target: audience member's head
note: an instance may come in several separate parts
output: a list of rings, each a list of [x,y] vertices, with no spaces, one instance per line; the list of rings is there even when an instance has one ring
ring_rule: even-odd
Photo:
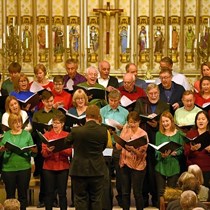
[[[193,174],[198,180],[200,185],[202,185],[204,182],[203,174],[201,169],[198,165],[194,164],[192,166],[191,164],[188,168],[188,172]]]
[[[183,184],[184,183],[186,179],[193,177],[195,177],[193,174],[186,171],[184,172],[180,175],[178,179],[177,184],[179,188],[182,188]]]
[[[4,202],[4,210],[20,210],[20,202],[16,199],[6,199]]]
[[[196,208],[197,200],[198,202],[197,195],[195,194],[196,193],[190,190],[186,190],[188,191],[184,191],[181,195],[180,200],[180,204],[182,208],[182,210],[192,210],[195,206]]]
[[[183,184],[182,187],[182,191],[191,190],[195,192],[197,194],[199,193],[200,189],[200,185],[196,177],[191,177],[187,179],[186,179]]]

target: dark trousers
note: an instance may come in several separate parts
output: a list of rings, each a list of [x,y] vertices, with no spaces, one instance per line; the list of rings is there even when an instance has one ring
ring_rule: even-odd
[[[163,196],[166,186],[174,188],[177,186],[177,182],[179,177],[179,174],[178,174],[168,177],[165,176],[156,171],[156,180],[157,186],[158,196],[159,200],[161,196]],[[158,204],[159,206],[159,202],[158,200]]]
[[[205,186],[209,188],[210,188],[210,172],[208,171],[203,171],[204,185]]]
[[[75,209],[78,210],[102,210],[102,198],[104,183],[104,176],[83,177],[73,176],[72,176],[72,182],[74,190],[74,199]]]
[[[60,208],[62,210],[66,210],[67,208],[67,195],[66,195],[68,176],[69,171],[68,169],[66,170],[57,171],[47,170],[43,170],[43,174],[45,182],[45,190],[46,194],[45,199],[45,204],[46,210],[52,210],[53,208],[53,204],[55,196],[55,189],[56,187],[59,198],[59,202]]]
[[[132,169],[126,166],[125,166],[120,169],[121,174],[122,188],[122,198],[123,210],[129,210],[130,208],[130,202],[131,186],[132,186],[137,210],[143,210],[143,194],[142,196],[143,183],[145,174],[145,170],[140,171]]]
[[[120,156],[120,152],[122,151],[116,150],[115,146],[113,149],[113,157],[112,155],[113,161],[116,177],[116,186],[117,194],[116,198],[120,207],[122,204],[122,192],[121,185],[122,187],[121,180],[121,176],[119,162]]]
[[[15,195],[16,189],[17,187],[18,199],[21,205],[21,210],[26,210],[27,204],[28,206],[27,197],[27,191],[29,187],[29,183],[31,174],[31,169],[27,169],[27,170],[16,171],[8,172],[2,172],[2,178],[4,182],[5,186],[6,194],[6,198],[8,199],[15,198]]]
[[[154,149],[148,149],[147,152],[147,159],[146,174],[144,179],[143,190],[144,203],[144,207],[147,207],[149,204],[149,193],[151,194],[152,198],[152,202],[153,206],[157,206],[158,199],[157,196],[156,180],[155,177],[155,163],[156,165],[155,153]]]

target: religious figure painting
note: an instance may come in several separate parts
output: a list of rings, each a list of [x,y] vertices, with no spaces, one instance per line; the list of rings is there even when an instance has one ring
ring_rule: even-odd
[[[179,39],[179,34],[177,30],[176,26],[173,26],[172,35],[172,50],[173,50],[177,51],[178,47]]]
[[[121,48],[121,52],[122,54],[126,53],[127,45],[127,35],[128,31],[127,33],[127,27],[126,26],[122,26],[122,29],[120,31],[120,38]]]
[[[147,33],[145,27],[146,26],[141,26],[141,30],[140,30],[138,39],[139,47],[139,51],[140,53],[144,51],[145,50],[147,45],[146,41],[147,39],[146,35]]]
[[[70,43],[71,54],[72,53],[78,53],[79,47],[79,38],[80,36],[79,31],[76,26],[77,25],[73,25],[70,30],[69,33],[70,37],[69,35]]]
[[[23,31],[22,38],[22,43],[23,49],[28,49],[30,50],[32,46],[32,37],[31,33],[29,29],[29,25],[25,25],[25,27]]]
[[[161,27],[159,26],[158,25],[154,35],[155,43],[155,49],[154,53],[162,53],[163,51],[164,38],[163,34],[161,30]]]
[[[45,37],[46,39],[45,34],[45,29],[44,25],[41,25],[37,36],[38,36],[39,49],[42,50],[40,49],[45,49],[45,44],[46,42]]]
[[[99,45],[99,32],[97,27],[93,25],[90,27],[90,35],[89,33],[90,39],[90,48],[92,53],[96,53],[98,49]]]
[[[188,52],[192,52],[194,48],[195,34],[192,28],[192,26],[189,26],[187,31],[186,34],[185,40],[186,50]]]
[[[63,32],[61,28],[61,26],[56,26],[54,29],[54,50],[55,54],[62,54],[64,51],[63,36]]]

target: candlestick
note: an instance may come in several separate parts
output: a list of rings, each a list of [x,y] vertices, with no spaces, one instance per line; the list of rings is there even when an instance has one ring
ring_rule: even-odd
[[[29,48],[28,44],[29,44],[28,42],[28,38],[26,38],[25,42],[26,40],[26,49],[28,49]]]
[[[90,48],[90,26],[88,24],[87,29],[87,48]]]
[[[198,41],[200,44],[201,38],[201,33],[199,33]]]
[[[208,28],[210,28],[210,18],[208,18]]]
[[[19,37],[20,27],[21,26],[18,26],[17,30],[17,34]]]
[[[130,25],[128,25],[127,30],[127,48],[131,47],[130,46]]]
[[[13,22],[12,23],[14,24],[12,24],[14,28],[15,24],[15,17],[13,17]]]
[[[24,37],[24,32],[22,30],[21,36],[21,40],[23,43]]]
[[[7,26],[7,34],[9,37],[9,26]]]
[[[69,25],[67,25],[67,34],[66,39],[67,37],[66,43],[66,47],[69,48],[69,33],[70,29],[69,31]]]
[[[169,28],[169,49],[172,49],[172,36],[173,30],[172,32],[173,28],[172,30],[172,25],[170,25]]]
[[[149,48],[149,26],[147,24],[145,28],[146,32],[146,48]]]
[[[46,25],[45,28],[45,48],[48,48],[48,25]]]

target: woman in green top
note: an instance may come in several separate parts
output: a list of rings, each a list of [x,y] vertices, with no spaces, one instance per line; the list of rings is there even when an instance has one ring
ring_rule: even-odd
[[[170,150],[167,150],[163,153],[156,151],[156,158],[157,162],[155,168],[156,174],[157,188],[159,200],[159,201],[161,205],[162,196],[163,196],[166,185],[173,188],[176,187],[176,184],[179,177],[180,171],[179,156],[180,158],[183,152],[183,147],[181,147],[174,151]],[[166,111],[164,112],[163,112],[160,118],[159,129],[159,130],[156,134],[156,147],[164,142],[173,141],[182,145],[183,145],[183,137],[184,139],[182,132],[176,129],[173,117],[170,112]]]
[[[5,186],[6,194],[7,199],[15,198],[15,192],[17,187],[18,195],[18,199],[21,205],[21,210],[26,210],[27,204],[27,191],[29,187],[29,183],[31,174],[31,165],[30,161],[31,159],[31,155],[36,154],[37,150],[36,146],[29,148],[25,151],[18,151],[18,150],[8,146],[8,144],[13,145],[20,148],[26,147],[34,145],[31,135],[28,131],[22,129],[23,124],[21,115],[15,114],[10,114],[8,120],[8,125],[12,129],[3,134],[5,135],[0,143],[0,154],[3,155],[2,178],[4,182]]]

